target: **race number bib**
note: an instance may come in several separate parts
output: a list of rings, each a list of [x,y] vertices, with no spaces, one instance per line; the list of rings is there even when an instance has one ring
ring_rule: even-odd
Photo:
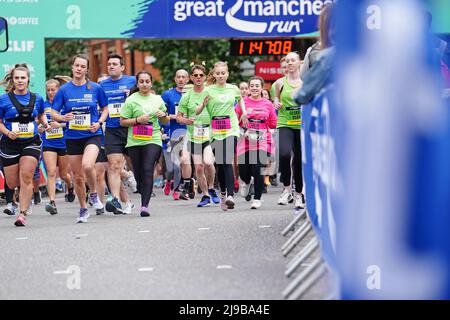
[[[194,125],[194,127],[193,136],[194,140],[206,141],[209,140],[210,136],[209,129],[209,125],[204,125],[196,124],[198,125]]]
[[[74,130],[82,131],[89,130],[91,125],[91,115],[90,113],[88,114],[74,114],[74,118],[73,119],[69,121],[69,129]]]
[[[152,124],[149,124],[145,125],[137,125],[133,126],[132,134],[133,138],[134,139],[142,141],[148,141],[152,140],[153,130],[153,126]]]
[[[63,128],[56,128],[52,129],[48,132],[46,132],[46,139],[57,139],[62,138],[64,134],[63,133]]]
[[[12,125],[12,131],[16,132],[18,138],[32,138],[34,135],[34,122],[24,123],[13,122]]]
[[[301,123],[301,106],[295,106],[291,107],[287,107],[286,109],[287,113],[287,125],[300,125]]]
[[[231,129],[231,120],[229,116],[215,116],[217,117],[212,117],[211,125],[213,133],[214,134],[227,134]]]
[[[120,113],[122,108],[124,104],[122,103],[114,103],[108,105],[109,115],[110,118],[118,118],[120,117]]]
[[[256,141],[264,139],[265,135],[267,131],[267,128],[265,120],[253,119],[249,119],[248,126],[248,139]]]

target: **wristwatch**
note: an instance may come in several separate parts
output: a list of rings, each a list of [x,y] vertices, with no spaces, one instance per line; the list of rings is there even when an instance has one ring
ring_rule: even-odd
[[[100,128],[103,124],[103,122],[99,120],[98,122],[100,126]]]

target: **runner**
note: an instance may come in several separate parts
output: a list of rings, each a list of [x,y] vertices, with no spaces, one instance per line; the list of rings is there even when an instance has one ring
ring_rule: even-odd
[[[277,128],[279,132],[279,144],[281,179],[284,186],[284,189],[279,199],[278,204],[283,205],[293,201],[296,208],[304,208],[304,197],[302,193],[303,185],[301,155],[301,106],[297,105],[293,99],[293,94],[301,87],[302,83],[299,77],[300,58],[297,53],[291,52],[284,58],[287,65],[287,76],[283,78],[283,81],[276,81],[275,86],[274,106],[278,111],[278,119]],[[292,172],[295,185],[295,192],[293,196],[291,183],[292,177]]]
[[[90,81],[87,77],[89,66],[89,61],[86,55],[82,54],[78,54],[72,58],[72,81],[62,86],[55,96],[52,108],[52,119],[59,122],[68,122],[68,127],[66,130],[66,145],[70,166],[74,175],[75,189],[80,205],[79,217],[77,219],[78,223],[87,222],[89,215],[86,203],[86,181],[90,191],[90,200],[96,210],[102,209],[103,205],[100,200],[96,191],[96,179],[95,162],[100,151],[102,131],[101,127],[108,115],[108,101],[104,91],[97,83]],[[98,108],[102,110],[100,115]]]
[[[70,173],[69,160],[67,155],[64,135],[65,123],[59,123],[56,121],[52,121],[51,114],[52,106],[54,98],[61,85],[71,81],[70,77],[54,77],[54,78],[46,82],[46,87],[47,99],[44,105],[45,113],[52,128],[49,132],[43,132],[42,136],[43,142],[43,156],[48,178],[47,181],[47,190],[50,202],[45,207],[46,211],[53,215],[58,213],[55,200],[56,196],[56,181],[57,167],[59,167],[59,176],[65,181],[68,191],[66,198],[68,202],[73,202],[75,198],[73,185],[72,184]]]
[[[197,206],[202,207],[210,206],[211,202],[218,204],[220,200],[216,193],[214,186],[215,171],[214,162],[214,157],[210,143],[210,128],[211,120],[206,108],[196,117],[195,112],[197,107],[203,100],[205,96],[204,88],[204,84],[206,77],[206,70],[204,66],[200,65],[194,65],[191,70],[191,74],[190,78],[194,85],[193,89],[187,92],[181,99],[177,116],[177,122],[187,125],[187,149],[183,150],[187,159],[188,167],[191,167],[191,156],[194,164],[198,184],[203,195]]]
[[[125,68],[123,57],[117,54],[113,54],[108,57],[108,69],[109,77],[99,84],[104,89],[108,99],[108,103],[109,114],[106,123],[105,148],[108,164],[108,181],[112,199],[106,203],[106,210],[115,214],[130,214],[132,209],[133,205],[122,185],[121,175],[125,164],[125,158],[128,128],[120,127],[120,112],[131,89],[135,86],[136,82],[135,78],[123,74]],[[123,210],[119,201],[119,197],[125,204]]]
[[[173,196],[174,200],[178,200],[178,198],[185,200],[189,200],[189,196],[180,189],[182,181],[182,171],[185,170],[185,176],[189,173],[190,167],[185,163],[180,163],[180,155],[176,152],[181,150],[181,145],[176,147],[181,141],[186,132],[186,126],[183,124],[179,124],[176,120],[179,102],[185,89],[186,84],[189,80],[189,75],[187,71],[183,69],[180,69],[176,71],[174,80],[177,86],[166,91],[161,96],[166,105],[167,111],[170,117],[170,127],[169,132],[165,131],[165,133],[169,135],[170,139],[166,153],[170,155],[170,159],[172,163],[174,175],[173,180],[174,178],[173,185],[174,185]],[[170,164],[165,164],[169,167],[170,167]],[[188,179],[192,177],[189,176]]]
[[[141,195],[141,209],[140,213],[141,217],[150,217],[149,204],[153,190],[153,176],[155,166],[160,156],[162,147],[161,134],[159,122],[166,124],[170,119],[163,101],[160,96],[151,93],[152,83],[152,77],[150,73],[146,71],[141,71],[136,76],[137,86],[132,90],[121,111],[120,125],[124,127],[128,127],[128,135],[126,148],[133,164],[134,172],[137,183],[138,191]]]
[[[33,193],[33,175],[40,158],[42,141],[39,136],[38,126],[34,118],[38,117],[39,122],[48,130],[51,130],[44,113],[44,102],[41,96],[29,91],[30,77],[30,72],[26,64],[16,64],[14,68],[7,74],[1,84],[6,86],[7,93],[0,96],[0,131],[2,135],[0,142],[0,154],[4,168],[6,182],[11,189],[20,186],[20,212],[14,224],[17,226],[26,226],[26,217],[29,212],[30,204]]]
[[[239,123],[234,108],[235,101],[238,101],[243,114],[241,118],[244,128],[247,124],[247,115],[244,102],[240,95],[239,87],[226,83],[229,75],[227,63],[223,62],[217,62],[211,70],[208,76],[208,82],[209,86],[205,88],[205,97],[203,101],[196,109],[196,114],[199,115],[203,110],[206,107],[211,119],[211,139],[216,161],[218,173],[218,178],[221,192],[220,197],[222,210],[234,209],[235,205],[234,197],[234,189],[233,160],[236,148],[237,138],[239,135]]]
[[[250,191],[251,179],[253,176],[255,195],[250,209],[257,209],[261,207],[261,198],[264,188],[264,178],[262,172],[274,151],[274,147],[269,129],[276,129],[277,119],[274,107],[270,101],[262,97],[262,90],[264,86],[264,80],[259,77],[252,77],[249,82],[250,97],[243,97],[248,114],[248,125],[246,129],[243,125],[245,132],[244,137],[240,139],[237,148],[240,178],[245,183],[240,193],[247,199]],[[238,116],[241,116],[242,110],[237,109]]]

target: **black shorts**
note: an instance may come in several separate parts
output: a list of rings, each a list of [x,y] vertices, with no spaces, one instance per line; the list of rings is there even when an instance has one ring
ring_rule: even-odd
[[[101,163],[108,162],[107,156],[105,150],[104,146],[103,148],[102,146],[99,151],[98,158],[97,156],[96,163]]]
[[[197,155],[203,155],[204,149],[211,144],[209,143],[211,142],[207,141],[202,143],[195,143],[191,141],[190,140],[187,144],[187,149],[190,153],[192,156],[192,154]]]
[[[126,154],[126,150],[125,147],[127,143],[128,128],[123,127],[117,128],[106,128],[105,139],[105,147],[106,155],[115,154]]]
[[[6,167],[20,163],[19,162],[21,157],[26,156],[30,156],[35,158],[38,162],[40,161],[42,141],[38,135],[33,138],[27,141],[22,141],[12,140],[8,138],[4,137],[0,142],[0,154],[3,163],[3,167]]]
[[[91,144],[96,145],[99,149],[100,151],[101,145],[101,137],[102,136],[98,135],[97,136],[87,137],[89,138],[73,139],[66,139],[66,144],[67,154],[70,155],[82,155],[84,154],[84,150],[86,146]]]
[[[66,156],[67,154],[67,153],[66,149],[59,148],[47,147],[43,147],[42,151],[45,152],[52,152],[57,153],[58,156]]]

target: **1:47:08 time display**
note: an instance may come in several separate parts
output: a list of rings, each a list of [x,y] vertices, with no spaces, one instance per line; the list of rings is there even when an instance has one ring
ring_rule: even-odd
[[[281,39],[265,39],[243,40],[239,40],[233,39],[230,43],[230,55],[234,56],[238,56],[269,55],[285,55],[292,51],[296,49],[294,45],[293,39]]]

